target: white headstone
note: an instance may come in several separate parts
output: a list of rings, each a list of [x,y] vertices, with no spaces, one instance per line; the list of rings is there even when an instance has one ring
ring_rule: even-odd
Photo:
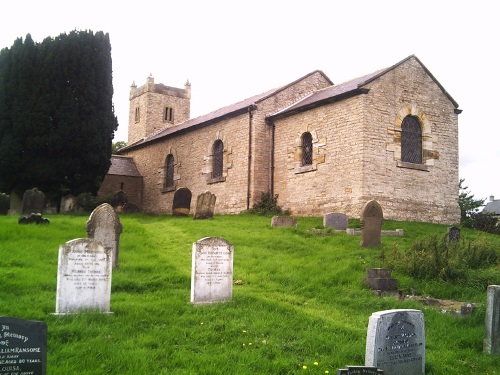
[[[425,373],[425,330],[423,313],[419,310],[405,309],[393,309],[373,313],[370,318],[367,335],[365,365],[368,366],[373,366],[383,370],[385,375],[421,375]]]
[[[105,246],[100,242],[94,239],[85,238],[72,240],[59,247],[56,306],[56,314],[76,313],[80,311],[91,310],[97,310],[103,313],[110,313],[110,307],[111,281],[112,271],[112,253],[111,249]]]
[[[197,304],[204,303],[211,303],[229,300],[232,298],[233,270],[233,245],[221,238],[215,237],[206,237],[193,244],[192,251],[192,267],[191,290],[191,303]]]

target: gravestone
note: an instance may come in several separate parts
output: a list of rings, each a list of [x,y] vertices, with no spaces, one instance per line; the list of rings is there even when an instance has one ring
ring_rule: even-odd
[[[395,309],[376,312],[371,315],[367,333],[365,365],[376,367],[383,370],[385,375],[421,375],[425,373],[425,335],[424,318],[421,310],[401,309]]]
[[[119,250],[119,243],[120,235],[122,232],[122,226],[119,218],[112,206],[106,203],[103,203],[93,210],[86,224],[86,230],[89,238],[93,238],[103,243],[103,244],[111,249],[113,257],[113,268],[118,268]]]
[[[232,299],[233,271],[233,258],[234,246],[224,239],[216,237],[206,237],[193,244],[192,252],[191,303],[198,304],[220,302]]]
[[[393,291],[397,290],[397,279],[391,278],[392,269],[384,268],[370,268],[366,270],[366,280],[369,287],[374,290],[387,291]]]
[[[460,228],[459,228],[455,226],[452,226],[448,228],[447,238],[447,242],[450,243],[455,243],[459,241],[460,239]]]
[[[19,375],[23,374],[30,375],[46,375],[47,341],[47,326],[45,322],[25,320],[18,318],[2,316],[0,319],[0,374],[5,375]]]
[[[23,196],[22,209],[22,215],[28,215],[32,213],[38,214],[37,213],[41,214],[45,205],[45,197],[44,193],[36,188],[30,190],[26,190]]]
[[[361,237],[362,235],[360,246],[364,247],[381,246],[381,231],[383,220],[383,214],[381,206],[375,200],[367,201],[362,210],[360,219],[361,221],[362,232]]]
[[[197,204],[195,210],[194,219],[206,219],[213,218],[216,200],[216,195],[208,191],[197,196]]]
[[[486,315],[485,318],[485,332],[483,344],[483,351],[488,354],[500,354],[500,285],[489,285],[487,289]]]
[[[190,211],[190,206],[191,202],[192,194],[190,190],[186,188],[180,188],[174,192],[174,197],[173,201],[172,212],[173,216],[188,216]]]
[[[110,313],[110,303],[112,268],[112,250],[93,238],[82,238],[70,241],[59,247],[56,306],[56,314],[76,313],[82,311],[91,310],[106,313]]]
[[[77,208],[77,203],[76,198],[72,195],[69,195],[71,194],[61,197],[59,213],[69,213],[76,212]]]
[[[129,214],[139,213],[140,211],[139,207],[136,204],[132,203],[126,203],[122,208],[122,213]]]
[[[348,225],[348,218],[346,214],[340,213],[330,213],[323,216],[323,227],[327,228],[328,227],[334,228],[336,230],[346,230]]]
[[[271,223],[272,227],[296,227],[297,225],[297,219],[293,217],[289,216],[273,216],[272,219]]]
[[[112,206],[116,208],[119,207],[121,207],[128,203],[128,196],[122,189],[114,194],[112,201]]]
[[[383,375],[385,371],[375,368],[377,367],[365,366],[347,366],[346,369],[338,369],[337,374],[338,375]]]
[[[20,196],[14,191],[12,191],[10,195],[10,208],[8,214],[11,215],[17,215],[21,214],[22,210],[22,200]]]

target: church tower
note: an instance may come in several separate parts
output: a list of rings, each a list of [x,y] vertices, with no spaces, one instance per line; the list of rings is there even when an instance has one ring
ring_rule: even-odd
[[[190,119],[190,112],[191,84],[187,81],[183,90],[182,89],[154,83],[154,77],[150,74],[145,85],[138,87],[133,83],[130,90],[129,101],[130,105],[129,112],[128,140],[127,144],[130,145],[152,134],[160,129],[168,127],[173,127]]]

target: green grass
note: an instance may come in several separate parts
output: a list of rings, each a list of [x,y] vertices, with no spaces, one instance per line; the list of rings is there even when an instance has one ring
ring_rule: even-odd
[[[447,226],[429,224],[386,221],[383,229],[404,228],[405,237],[382,237],[382,248],[368,249],[359,247],[360,238],[338,232],[309,230],[322,227],[322,218],[299,218],[298,228],[271,228],[270,217],[247,215],[217,216],[212,220],[196,221],[191,218],[138,215],[121,216],[123,231],[120,240],[119,268],[112,275],[111,315],[91,314],[55,316],[58,246],[75,238],[86,237],[85,226],[88,216],[49,215],[52,224],[45,226],[17,224],[17,217],[0,216],[0,315],[45,321],[48,326],[48,374],[292,374],[335,374],[337,369],[350,365],[363,365],[368,321],[374,311],[398,308],[415,308],[424,311],[427,349],[426,374],[500,374],[500,357],[482,354],[485,318],[486,284],[500,284],[500,270],[496,267],[474,273],[465,284],[415,280],[404,274],[393,272],[401,289],[426,296],[477,303],[476,311],[469,317],[453,316],[411,300],[375,296],[363,283],[366,268],[382,266],[379,256],[383,250],[386,254],[396,247],[403,251],[410,248],[414,240],[433,234],[446,234]],[[244,285],[234,285],[232,302],[194,307],[190,302],[191,249],[193,242],[208,236],[223,237],[234,245],[234,280],[243,280]],[[500,252],[500,237],[463,229],[461,237],[491,242]]]

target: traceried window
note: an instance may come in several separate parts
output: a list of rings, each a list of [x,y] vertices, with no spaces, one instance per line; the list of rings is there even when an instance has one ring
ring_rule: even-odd
[[[422,131],[419,119],[413,116],[406,116],[403,120],[401,127],[402,128],[401,141],[401,160],[405,162],[417,164],[422,164]]]
[[[307,132],[303,133],[301,138],[302,142],[302,152],[301,165],[304,166],[312,165],[313,157],[312,137],[311,133]]]
[[[171,187],[174,186],[174,156],[171,154],[169,154],[166,159],[165,166],[166,169],[165,174],[165,188]]]
[[[223,167],[223,151],[224,147],[222,141],[218,139],[214,142],[213,147],[213,159],[212,178],[215,178],[222,177]]]
[[[174,120],[174,111],[172,107],[165,107],[164,116],[164,121],[169,122],[173,122]]]

